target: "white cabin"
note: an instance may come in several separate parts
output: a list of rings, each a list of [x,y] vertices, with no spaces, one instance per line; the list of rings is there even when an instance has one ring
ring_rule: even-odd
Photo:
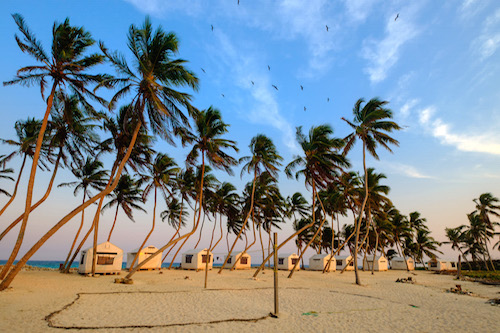
[[[387,271],[388,269],[388,259],[383,256],[376,256],[375,259],[374,266],[373,264],[374,271]],[[371,271],[374,258],[373,254],[372,256],[367,256],[364,258],[363,265],[363,269]]]
[[[390,261],[390,263],[391,269],[396,270],[407,270],[407,264],[409,270],[414,270],[415,268],[414,260],[411,258],[407,258],[405,264],[405,261],[403,257],[393,257]]]
[[[114,274],[118,273],[122,270],[123,252],[121,249],[109,242],[105,242],[97,245],[96,250],[96,268],[95,273],[102,274]],[[81,257],[78,269],[78,273],[83,274],[88,274],[92,272],[92,267],[93,247],[81,252]]]
[[[242,257],[242,252],[238,252],[230,254],[232,255],[227,259],[227,266],[228,264],[231,268],[236,261],[237,261],[237,263],[234,267],[234,269],[250,269],[251,267],[251,256],[247,253],[245,253]],[[240,258],[239,260],[237,259]]]
[[[207,261],[207,248],[203,249],[193,249],[186,252],[182,254],[181,268],[184,269],[205,270]],[[213,256],[212,252],[209,252],[208,259],[208,269],[211,270],[213,266]]]
[[[128,269],[130,268],[135,257],[139,251],[139,255],[134,265],[135,268],[140,263],[148,258],[159,250],[154,246],[148,246],[139,250],[137,249],[131,252],[127,252],[127,261],[126,268]],[[163,255],[159,254],[151,260],[145,265],[140,268],[143,269],[149,269],[147,270],[153,269],[153,270],[162,268],[161,267],[162,256]]]
[[[448,262],[437,259],[432,259],[427,263],[428,265],[428,269],[432,271],[437,271],[448,270]]]
[[[298,255],[294,253],[291,253],[287,254],[278,254],[278,263],[277,268],[281,270],[287,270],[291,271],[299,259]],[[300,264],[298,264],[296,270],[296,271],[300,270]]]
[[[331,254],[315,254],[309,258],[309,269],[312,270],[323,271],[323,269],[327,266],[329,261],[332,256]],[[335,271],[336,269],[336,259],[333,257],[331,260],[330,265],[328,271]]]
[[[352,256],[350,255],[346,255],[348,256],[337,256],[335,257],[336,263],[336,269],[339,270],[343,270],[348,263],[349,263],[349,265],[346,269],[346,271],[350,271],[354,270],[354,261]]]

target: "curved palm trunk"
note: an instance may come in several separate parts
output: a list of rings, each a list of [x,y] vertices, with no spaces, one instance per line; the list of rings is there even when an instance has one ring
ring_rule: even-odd
[[[179,217],[179,221],[176,231],[169,241],[170,242],[179,234],[182,222],[183,206],[183,202],[184,198],[182,196],[181,203],[181,208]],[[162,260],[161,264],[163,264],[163,263],[173,248],[172,246]]]
[[[334,256],[336,256],[345,246],[352,237],[353,235],[354,237],[355,233],[351,233],[351,235],[344,241],[342,245],[340,245],[338,249],[337,249],[333,255]],[[323,271],[324,274],[326,271],[326,267]]]
[[[220,242],[222,240],[223,236],[222,219],[222,215],[220,215],[220,230],[221,234],[220,237],[211,249],[212,252]]]
[[[84,214],[85,210],[82,210],[82,216],[80,226],[76,234],[70,249],[68,253],[67,257],[61,269],[59,270],[63,271],[67,265],[70,266],[71,266],[72,262],[71,261],[68,265],[68,262],[73,250],[76,243],[79,235],[83,227],[84,223]],[[85,202],[86,197],[86,193],[84,189],[84,194],[82,204],[86,203]]]
[[[24,154],[23,160],[19,173],[18,177],[16,181],[13,193],[9,200],[5,205],[0,211],[0,217],[16,197],[18,187],[21,177],[25,164],[27,158],[27,154]]]
[[[117,204],[116,213],[115,211],[114,221],[110,230],[110,231],[108,235],[107,242],[110,242],[111,237],[114,230],[115,225],[117,220],[117,216],[119,211],[119,204]]]
[[[334,244],[335,234],[333,227],[333,216],[332,219],[332,232],[331,249],[331,255],[328,261],[323,270],[328,272],[330,268],[332,259],[333,259],[334,248]]]
[[[202,222],[200,229],[199,236],[199,238],[195,246],[196,249],[201,239],[202,235],[202,231],[203,229],[206,216],[206,214],[204,211]]]
[[[133,133],[133,135],[125,156],[118,167],[117,176],[112,183],[110,187],[108,184],[107,188],[87,201],[84,205],[80,205],[68,214],[49,230],[19,261],[0,284],[0,291],[2,291],[9,287],[9,286],[15,277],[26,263],[48,239],[70,220],[84,209],[98,200],[102,199],[112,191],[118,185],[119,177],[131,153],[141,126],[141,122],[138,123]]]
[[[53,173],[46,191],[43,197],[36,203],[31,207],[31,212],[41,205],[48,197],[51,192],[51,191],[55,177],[57,173],[59,165],[58,160],[56,160],[56,163],[54,167]],[[0,241],[20,222],[22,221],[24,214],[21,214],[18,218],[11,223],[0,235]]]
[[[181,244],[180,246],[175,253],[168,268],[169,271],[172,267],[175,259],[179,253],[181,249],[187,241],[188,240],[190,236],[188,236]],[[195,215],[193,221],[193,230],[197,230],[195,229],[197,228],[195,218],[196,220],[196,214],[197,210],[198,202],[195,203],[194,213]],[[173,248],[173,247],[168,251],[170,252]],[[194,235],[194,232],[193,233]]]
[[[68,262],[70,263],[74,262],[77,256],[87,239],[89,237],[93,230],[94,225],[92,224],[91,226],[84,237],[81,241],[73,254],[73,255],[70,261]],[[63,270],[64,273],[69,273],[70,265],[71,264],[66,264]]]
[[[396,246],[400,248],[401,254],[403,257],[407,268],[407,272],[409,272],[409,269],[408,264],[406,260],[406,257],[402,248],[401,244],[399,244],[399,235],[396,235],[396,242],[395,240]]]
[[[219,269],[218,274],[221,274],[223,269],[224,269],[227,262],[231,255],[238,240],[239,240],[242,233],[246,226],[248,220],[253,209],[254,202],[255,186],[257,176],[257,172],[258,171],[254,170],[254,176],[252,188],[251,202],[250,209],[239,232],[235,239],[221,268]]]
[[[213,239],[217,223],[217,217],[215,214],[214,221],[214,226],[212,232],[210,244],[207,249],[206,255],[206,259],[205,274],[204,286],[205,290],[207,288],[208,278],[208,271],[210,259],[210,252],[212,247]]]
[[[368,184],[366,164],[366,143],[363,139],[363,165],[365,180],[365,195],[362,206],[360,212],[356,227],[355,245],[354,256],[355,283],[358,285],[362,285],[359,277],[357,255],[358,257],[358,246],[360,229],[362,218],[368,198]]]
[[[262,259],[264,262],[265,256],[264,250],[265,251],[263,243],[262,234],[262,223],[261,226],[259,228],[259,236],[261,245],[262,253]],[[229,247],[228,245],[228,249],[229,251]]]
[[[60,161],[62,157],[62,148],[60,148],[58,156],[55,163],[53,172],[46,192],[42,198],[32,207],[30,207],[30,211],[32,211],[42,204],[46,200],[50,193],[59,167]],[[11,267],[17,255],[19,248],[14,256],[15,247],[11,255],[0,273],[0,280],[4,278]],[[20,222],[21,222],[26,215],[24,214],[17,218],[10,226],[6,228],[0,237],[0,240],[11,230]],[[16,244],[17,245],[19,241],[19,236]],[[22,239],[20,241],[22,244]]]
[[[45,113],[37,140],[35,151],[33,158],[29,181],[27,188],[27,192],[24,212],[22,221],[17,240],[9,258],[0,276],[0,279],[3,279],[7,271],[11,266],[15,259],[19,251],[23,241],[28,220],[31,210],[31,206],[35,179],[41,148],[51,109],[55,92],[58,82],[54,81],[47,103],[47,107]]]
[[[151,229],[142,243],[139,248],[129,269],[130,272],[134,266],[134,265],[137,260],[141,250],[145,245],[150,236],[154,230],[155,226],[156,209],[157,203],[157,189],[155,186],[154,199],[153,218],[152,227]]]
[[[468,260],[460,248],[459,246],[458,249],[462,256],[466,262],[469,268],[469,270],[472,270],[470,262]]]
[[[230,270],[232,271],[236,268],[235,267],[240,260],[244,254],[246,254],[249,249],[255,244],[257,240],[256,233],[256,224],[254,218],[254,212],[252,209],[252,213],[253,231],[254,239],[252,243],[250,245],[246,246],[244,250],[241,254],[235,261]]]

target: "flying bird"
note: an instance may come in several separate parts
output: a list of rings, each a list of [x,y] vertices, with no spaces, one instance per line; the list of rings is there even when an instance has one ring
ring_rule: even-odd
[[[304,111],[306,111],[307,110],[305,106],[304,107]]]
[[[399,14],[398,12],[394,20],[395,21],[399,18]]]
[[[328,25],[326,25],[326,26],[326,30],[328,33],[329,29]]]
[[[211,30],[213,33],[214,28],[212,24],[211,26]]]
[[[301,90],[303,90],[303,86],[301,84],[300,86]]]
[[[237,2],[238,6],[240,4],[240,0],[238,0]]]
[[[269,71],[270,71],[270,66],[269,65],[267,66]]]
[[[330,100],[330,98],[327,98],[327,102],[331,101]]]
[[[251,81],[252,85],[254,85],[254,81]]]
[[[272,85],[272,87],[276,89],[278,92],[278,87],[276,85]]]
[[[206,72],[202,67],[201,70],[204,72],[202,73],[206,73]]]
[[[224,98],[226,96],[223,94],[220,95]]]

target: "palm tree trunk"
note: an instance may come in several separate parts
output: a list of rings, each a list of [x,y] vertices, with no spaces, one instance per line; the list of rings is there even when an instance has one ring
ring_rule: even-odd
[[[73,255],[70,261],[69,260],[70,263],[74,262],[75,259],[78,254],[86,241],[88,237],[89,237],[93,230],[93,223],[91,226],[84,237],[81,241],[73,254]],[[71,264],[67,264],[63,269],[63,273],[69,273],[70,265]]]
[[[254,211],[252,208],[252,219],[253,231],[254,239],[252,243],[250,245],[246,246],[244,250],[241,254],[235,261],[232,266],[230,270],[232,271],[234,270],[236,265],[247,251],[255,244],[257,240],[256,233],[256,225],[254,217]]]
[[[333,216],[332,218],[332,229],[331,227],[332,232],[331,249],[331,255],[328,261],[326,266],[323,268],[328,272],[330,270],[331,262],[333,257],[334,249],[334,245],[335,233],[333,227]]]
[[[253,211],[254,200],[255,186],[257,176],[257,172],[255,168],[254,172],[254,176],[252,188],[251,202],[250,209],[239,232],[230,250],[221,268],[219,269],[218,274],[221,274],[227,262],[230,257],[233,250],[242,233],[246,226],[248,220],[252,211]]]
[[[372,263],[372,270],[371,274],[374,275],[374,267],[376,255],[377,250],[378,246],[379,237],[379,233],[375,230],[376,236],[376,242],[374,250],[374,255]]]
[[[194,248],[198,248],[197,247],[200,241],[202,236],[202,232],[204,225],[206,214],[204,211],[203,216],[202,222],[199,234],[199,237],[197,242]]]
[[[462,256],[466,262],[468,266],[470,271],[472,271],[471,265],[470,263],[460,248],[459,246],[458,249]]]
[[[150,236],[154,230],[155,226],[156,209],[157,203],[157,188],[155,185],[154,198],[153,218],[152,226],[151,229],[142,243],[139,248],[129,269],[130,272],[132,268],[133,268],[135,263],[137,260],[141,250],[145,245]]]
[[[262,258],[264,261],[265,257],[264,248],[262,236],[262,223],[259,228],[259,236],[261,245],[262,253]],[[229,250],[229,245],[228,248]]]
[[[35,151],[33,158],[29,181],[28,183],[24,215],[16,242],[12,252],[0,275],[0,279],[4,278],[7,271],[11,266],[15,259],[19,251],[23,241],[28,220],[31,210],[31,206],[36,173],[42,144],[43,142],[44,136],[53,102],[54,95],[59,81],[55,80],[52,87],[51,92],[48,99],[45,113],[37,140]]]
[[[486,236],[485,235],[485,239],[483,240],[487,254],[489,261],[493,271],[496,271],[495,267],[490,254],[488,247]]]
[[[70,249],[67,256],[65,263],[63,265],[60,270],[63,271],[66,266],[67,266],[68,262],[73,250],[79,235],[83,227],[84,223],[84,214],[85,210],[82,210],[82,214],[81,223],[79,228],[74,239]],[[86,203],[85,202],[86,196],[86,190],[84,190],[84,194],[82,204]],[[72,262],[68,264],[71,266]]]
[[[181,208],[179,217],[179,221],[176,231],[172,237],[169,241],[170,242],[179,234],[182,222],[183,207],[183,203],[184,197],[182,197],[181,202]],[[174,247],[171,247],[167,253],[162,260],[161,264],[162,263],[163,264],[168,255]]]
[[[60,161],[62,157],[62,147],[59,150],[58,156],[55,163],[53,172],[46,192],[42,198],[32,207],[30,207],[30,211],[32,211],[42,204],[46,200],[50,193],[59,167]],[[15,247],[11,255],[0,273],[0,280],[4,279],[8,271],[11,267],[19,250],[19,248],[14,256]],[[25,213],[17,218],[10,226],[6,228],[0,237],[0,240],[11,230],[20,222],[21,222],[26,215]],[[16,246],[19,241],[19,236],[16,244]],[[22,238],[20,241],[22,242]]]
[[[118,168],[117,175],[112,184],[95,196],[87,201],[84,205],[80,205],[68,214],[49,230],[19,261],[0,284],[0,291],[2,291],[9,287],[15,277],[26,263],[38,250],[47,240],[76,215],[99,199],[103,199],[107,195],[118,185],[119,177],[129,158],[136,140],[138,134],[142,124],[139,121],[135,129],[130,143],[125,156],[122,160]]]
[[[222,240],[223,236],[222,218],[222,215],[220,215],[220,230],[221,234],[220,237],[211,249],[212,252],[220,242]]]
[[[210,252],[212,247],[213,239],[217,223],[217,217],[215,213],[214,220],[214,226],[212,232],[210,244],[207,249],[206,255],[206,259],[205,274],[204,286],[205,290],[207,288],[208,278],[208,271],[210,259]]]
[[[38,207],[47,199],[50,193],[58,170],[60,157],[56,162],[49,184],[45,193],[43,197],[36,203],[31,207],[31,211],[35,210]],[[21,214],[18,218],[11,223],[0,235],[0,242],[5,236],[5,235],[9,233],[18,223],[22,221],[24,214]]]
[[[358,285],[362,285],[359,277],[358,268],[357,255],[358,257],[358,246],[360,229],[362,218],[368,198],[368,184],[366,164],[366,143],[363,139],[363,164],[365,183],[365,195],[360,211],[359,216],[356,227],[355,245],[354,256],[355,283]]]
[[[398,247],[398,244],[401,250],[401,253],[404,259],[406,267],[407,267],[407,272],[409,272],[408,261],[407,263],[406,257],[402,248],[402,245],[400,244],[399,243],[399,235],[396,235],[396,242],[395,242],[397,247]]]
[[[0,211],[0,216],[1,216],[14,199],[16,195],[18,187],[21,177],[25,164],[27,158],[27,154],[25,152],[23,159],[23,160],[19,173],[18,177],[16,181],[13,193],[9,200],[5,205]]]
[[[115,225],[117,220],[117,216],[119,211],[119,204],[117,204],[116,212],[115,213],[114,220],[112,226],[108,235],[107,242],[110,242],[111,237],[114,230]]]

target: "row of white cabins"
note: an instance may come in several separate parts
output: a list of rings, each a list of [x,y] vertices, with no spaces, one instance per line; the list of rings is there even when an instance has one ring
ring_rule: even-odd
[[[123,254],[122,250],[108,241],[97,246],[97,254],[96,273],[103,274],[110,274],[120,272],[122,268]],[[328,271],[345,270],[354,270],[353,256],[336,256],[332,258],[331,254],[316,254],[309,258],[309,270],[322,270],[328,266]],[[182,254],[181,269],[204,270],[206,266],[207,254],[207,249],[193,249]],[[374,270],[379,271],[386,271],[389,269],[389,261],[383,256],[376,257],[374,261],[372,256],[366,256],[363,261],[363,269],[372,270],[372,264],[374,263]],[[237,252],[232,254],[228,261],[228,265],[232,265],[236,262],[235,269],[251,269],[251,256],[247,253]],[[133,260],[139,251],[139,255],[137,261],[134,266],[143,261],[154,253],[159,250],[153,246],[148,246],[142,249],[127,253],[127,263],[126,267],[130,268]],[[294,253],[278,254],[278,269],[285,270],[292,270],[300,257]],[[79,265],[78,272],[82,274],[87,274],[91,272],[92,264],[92,248],[82,251]],[[391,270],[406,270],[408,265],[409,270],[414,270],[414,264],[413,259],[407,257],[406,264],[404,258],[396,257],[390,261]],[[433,259],[428,262],[428,268],[431,270],[456,270],[456,263]],[[149,270],[160,269],[162,256],[158,255],[141,268]],[[212,270],[213,264],[213,254],[209,251],[208,258],[208,268]],[[301,265],[297,265],[298,271]]]

